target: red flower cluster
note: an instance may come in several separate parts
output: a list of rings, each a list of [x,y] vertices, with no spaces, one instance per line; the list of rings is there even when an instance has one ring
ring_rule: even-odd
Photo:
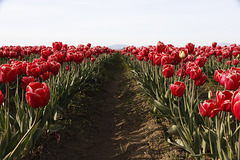
[[[215,117],[220,111],[231,112],[239,121],[240,119],[240,92],[239,90],[234,92],[235,91],[230,91],[226,90],[222,92],[217,90],[215,102],[213,99],[207,100],[206,100],[202,103],[200,103],[200,114],[205,117]]]

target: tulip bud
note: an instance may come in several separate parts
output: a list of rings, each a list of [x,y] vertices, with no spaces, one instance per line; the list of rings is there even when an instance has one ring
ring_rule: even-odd
[[[182,60],[183,59],[187,56],[186,55],[184,51],[180,51],[179,56]]]
[[[167,132],[170,134],[177,134],[177,125],[172,125],[171,127]]]
[[[214,92],[210,91],[208,93],[208,98],[211,99],[213,98],[213,93]]]

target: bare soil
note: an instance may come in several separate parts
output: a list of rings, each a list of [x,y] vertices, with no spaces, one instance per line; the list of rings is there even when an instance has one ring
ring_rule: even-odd
[[[55,142],[53,136],[45,143],[38,148],[32,159],[53,160],[123,160],[134,159],[139,160],[156,159],[183,159],[185,152],[178,148],[169,144],[165,141],[164,134],[170,126],[169,121],[165,119],[159,119],[158,124],[151,111],[150,98],[141,90],[134,80],[130,71],[114,66],[112,67],[108,74],[109,77],[102,81],[102,83],[94,85],[78,95],[74,100],[73,105],[66,111],[62,113],[62,117],[58,123],[65,125],[64,129],[58,132],[61,137],[59,144]]]

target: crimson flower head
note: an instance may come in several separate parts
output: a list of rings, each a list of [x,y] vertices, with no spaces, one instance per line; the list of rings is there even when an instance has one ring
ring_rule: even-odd
[[[184,78],[186,77],[186,73],[185,69],[181,68],[177,71],[177,76],[180,77],[180,75],[183,79]]]
[[[204,72],[202,72],[199,78],[195,80],[195,85],[197,86],[201,86],[206,82],[207,78],[207,77]]]
[[[226,90],[222,92],[221,91],[217,91],[216,96],[216,104],[222,111],[231,112],[231,105],[233,93],[233,91],[230,91]]]
[[[58,73],[61,66],[60,67],[60,63],[53,61],[48,63],[49,65],[49,72],[53,72],[52,73],[55,77]]]
[[[4,96],[1,90],[0,91],[0,107],[4,101]]]
[[[220,108],[217,107],[214,101],[215,100],[210,99],[208,100],[206,100],[202,103],[200,103],[200,114],[204,117],[211,117],[211,118],[216,116],[220,111]]]
[[[190,75],[191,79],[196,80],[200,78],[202,74],[202,70],[199,68],[201,67],[195,66],[193,67],[192,67],[190,71]]]
[[[187,50],[188,48],[188,53],[191,54],[193,53],[195,46],[194,44],[190,43],[188,43],[185,47]]]
[[[235,73],[228,73],[225,78],[225,82],[224,85],[226,89],[230,90],[234,90],[238,89],[239,85],[239,79],[237,74]]]
[[[233,94],[231,106],[231,111],[236,118],[240,121],[240,91],[237,91]]]
[[[26,98],[28,102],[32,108],[37,108],[46,106],[48,104],[50,97],[50,90],[46,83],[34,82],[32,82],[27,86],[26,91]]]
[[[95,58],[93,57],[92,57],[89,59],[93,62],[95,62]]]
[[[197,57],[195,61],[195,64],[199,66],[199,67],[203,67],[207,61],[207,58],[205,56],[201,56],[201,55]]]
[[[40,77],[43,79],[41,80],[48,80],[50,77],[50,72],[46,71],[48,72],[43,73]]]
[[[30,77],[23,77],[21,81],[22,89],[25,91],[28,84],[32,82],[36,82],[37,80],[33,78],[35,77],[32,76],[28,76]]]
[[[36,63],[32,63],[34,62],[27,64],[27,66],[26,70],[27,76],[34,76],[36,78],[41,74],[41,70],[39,65]]]
[[[15,81],[17,77],[17,70],[15,68],[8,64],[4,64],[0,66],[0,82],[5,83],[11,83]]]
[[[163,52],[166,47],[163,42],[158,41],[160,42],[157,43],[156,50],[159,54],[160,53]]]
[[[227,65],[229,65],[230,66],[232,62],[231,61],[227,61]]]
[[[176,81],[178,82],[173,83],[175,84],[170,84],[171,91],[172,95],[179,97],[182,97],[185,91],[185,86],[184,82]]]
[[[153,62],[154,64],[159,66],[160,64],[161,66],[161,61],[162,55],[160,54],[154,54],[153,57]]]
[[[212,42],[212,46],[214,49],[217,45],[217,42]]]
[[[173,76],[174,72],[174,66],[170,64],[167,64],[163,66],[163,75],[167,78],[169,78]]]
[[[52,42],[53,49],[57,51],[60,51],[62,48],[62,42],[54,42],[53,44]]]
[[[163,57],[162,55],[161,61],[161,65],[170,64],[172,64],[173,60],[170,56],[164,55]]]
[[[236,57],[233,61],[234,66],[235,65],[238,65],[239,63],[239,61]]]

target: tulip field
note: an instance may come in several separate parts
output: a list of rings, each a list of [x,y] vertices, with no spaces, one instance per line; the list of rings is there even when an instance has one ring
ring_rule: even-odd
[[[53,42],[52,47],[40,46],[4,46],[0,47],[1,64],[0,71],[0,159],[20,159],[29,153],[36,145],[37,140],[43,135],[49,135],[53,134],[57,137],[57,131],[64,127],[55,123],[58,118],[59,112],[67,108],[71,103],[72,98],[90,84],[94,82],[99,75],[99,63],[103,63],[113,56],[120,54],[132,71],[139,85],[152,99],[152,110],[156,118],[163,117],[171,121],[171,125],[165,135],[166,141],[171,144],[183,149],[196,159],[240,159],[240,134],[239,130],[240,110],[240,72],[239,63],[240,45],[232,44],[229,46],[219,46],[215,41],[209,46],[201,46],[197,47],[190,42],[183,47],[176,47],[170,44],[165,44],[159,41],[155,46],[141,47],[129,46],[121,50],[113,50],[107,47],[93,46],[89,43],[86,45],[71,46],[60,42]]]

